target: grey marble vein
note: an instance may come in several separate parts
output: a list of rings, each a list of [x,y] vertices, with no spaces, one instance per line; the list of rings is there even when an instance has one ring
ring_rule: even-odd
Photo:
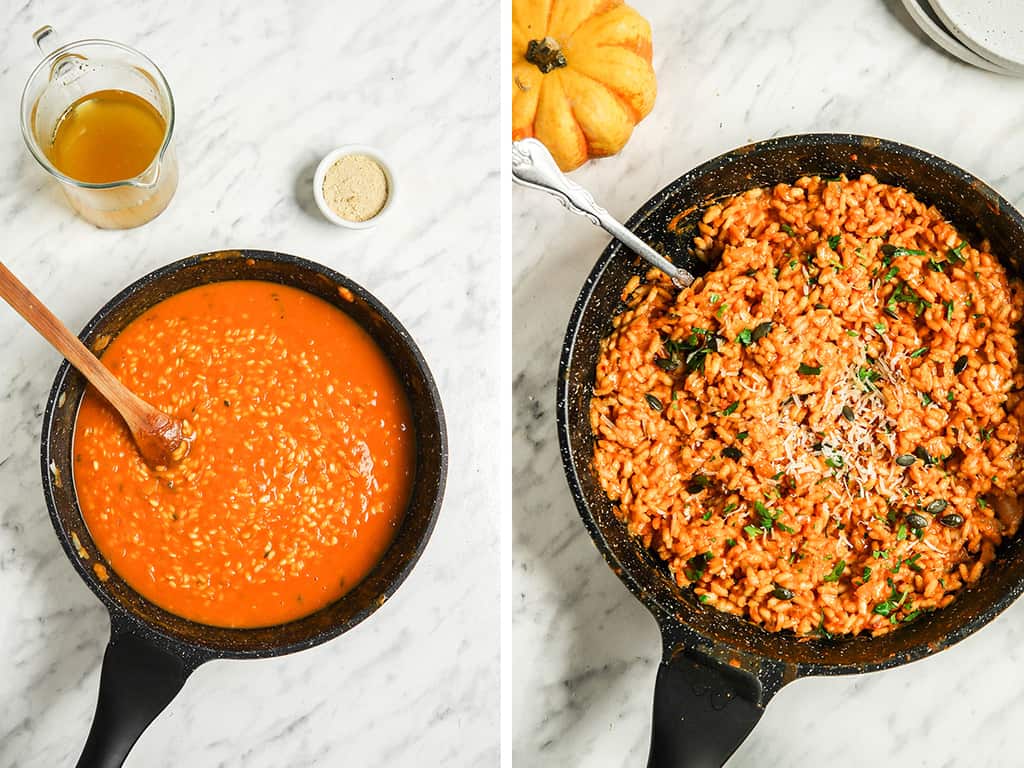
[[[735,0],[706,4],[640,0],[634,4],[651,20],[659,91],[655,107],[620,156],[592,163],[572,176],[622,220],[657,190],[697,164],[735,146],[772,136],[814,131],[845,131],[873,134],[920,146],[978,174],[1016,204],[1024,204],[1024,153],[1017,138],[1024,115],[1024,82],[975,70],[946,55],[918,34],[897,0],[808,0],[769,3]],[[508,231],[512,238],[514,350],[513,563],[508,603],[513,613],[511,639],[504,660],[514,671],[507,716],[516,766],[644,766],[646,762],[654,675],[661,650],[655,622],[603,563],[578,519],[561,470],[554,424],[554,388],[558,356],[572,303],[607,238],[538,193],[514,187]],[[1010,766],[1023,764],[1015,724],[1024,709],[1019,683],[1024,603],[1018,603],[992,624],[953,649],[909,666],[862,677],[802,680],[782,690],[748,740],[730,761],[729,768]]]
[[[499,110],[497,5],[483,0],[407,0],[391,4],[299,2],[72,2],[0,5],[0,100],[8,119],[0,122],[0,212],[4,261],[73,327],[78,329],[117,289],[162,264],[204,250],[243,246],[286,251],[324,262],[372,290],[407,325],[435,372],[447,410],[451,448],[448,494],[437,529],[419,565],[391,601],[344,637],[304,653],[268,661],[212,663],[201,668],[137,744],[128,768],[304,768],[308,766],[480,766],[498,763],[498,530],[495,487],[499,458],[491,448],[498,423],[498,172],[494,143]],[[108,626],[105,611],[78,578],[58,546],[43,503],[37,462],[41,411],[60,358],[6,307],[0,305],[0,747],[0,768],[53,768],[73,765],[90,724]],[[48,22],[65,38],[106,37],[137,46],[159,63],[175,92],[181,182],[175,198],[163,216],[136,231],[102,232],[75,218],[23,145],[15,116],[21,90],[37,59],[30,32]],[[371,143],[386,153],[397,172],[398,195],[391,222],[369,232],[346,232],[323,221],[310,192],[314,164],[331,148],[349,142]]]

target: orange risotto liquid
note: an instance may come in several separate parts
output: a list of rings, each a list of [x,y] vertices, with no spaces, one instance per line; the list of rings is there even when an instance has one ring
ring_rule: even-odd
[[[229,627],[268,626],[300,618],[330,604],[358,584],[379,561],[393,539],[407,506],[415,465],[415,440],[405,391],[383,352],[357,323],[329,303],[297,289],[259,281],[229,281],[198,287],[164,300],[128,325],[104,351],[103,362],[130,388],[163,410],[189,420],[198,435],[187,459],[168,471],[152,472],[140,458],[121,419],[91,387],[79,410],[74,443],[75,488],[89,531],[112,568],[139,593],[170,612],[201,623]]]

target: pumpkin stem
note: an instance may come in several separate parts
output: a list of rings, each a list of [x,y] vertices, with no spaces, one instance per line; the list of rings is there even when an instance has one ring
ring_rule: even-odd
[[[525,57],[527,61],[537,66],[543,74],[547,74],[554,69],[567,66],[567,61],[557,41],[552,36],[529,41]]]

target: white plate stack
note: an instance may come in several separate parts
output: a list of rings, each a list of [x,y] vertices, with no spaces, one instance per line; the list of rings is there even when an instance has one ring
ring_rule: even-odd
[[[1024,0],[901,0],[912,18],[933,41],[945,50],[966,62],[989,71],[1005,75],[1024,77]]]

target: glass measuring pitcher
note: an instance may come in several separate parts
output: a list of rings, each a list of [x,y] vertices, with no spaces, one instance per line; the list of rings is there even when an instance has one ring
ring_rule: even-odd
[[[81,40],[60,46],[51,27],[45,26],[32,35],[44,58],[31,74],[23,92],[21,103],[21,129],[29,150],[42,167],[59,181],[71,206],[82,218],[100,228],[121,229],[138,226],[156,217],[167,207],[177,187],[178,173],[172,145],[174,106],[171,91],[161,71],[148,57],[130,47],[110,41],[95,39]],[[153,119],[162,120],[164,128],[163,140],[148,167],[130,178],[93,182],[72,178],[55,165],[55,142],[61,124],[75,108],[90,96],[113,92],[129,99],[140,98],[157,113]]]

